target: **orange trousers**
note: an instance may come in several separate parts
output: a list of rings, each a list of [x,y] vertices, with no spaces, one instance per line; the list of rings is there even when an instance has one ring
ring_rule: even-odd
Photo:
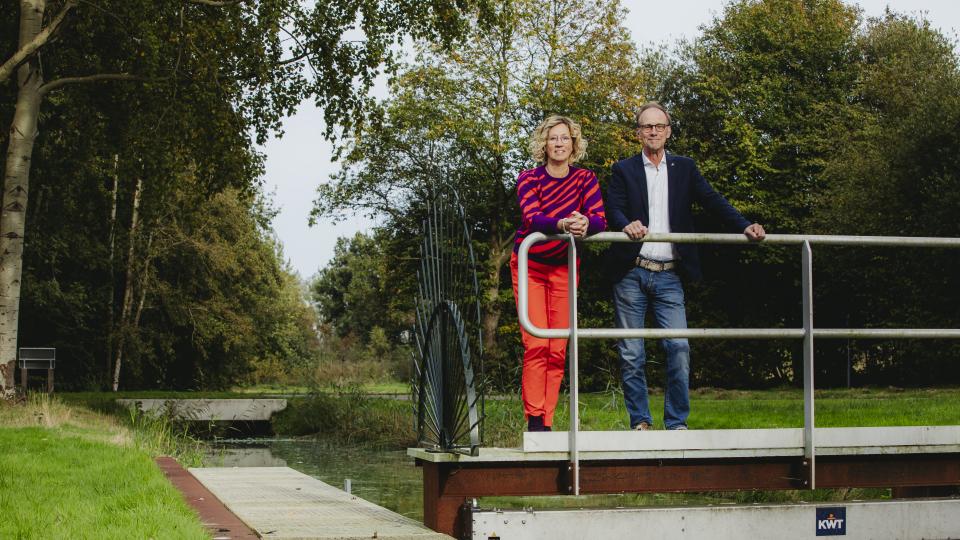
[[[545,426],[552,426],[554,413],[558,401],[561,382],[564,374],[567,339],[543,339],[531,335],[521,328],[524,351],[521,387],[525,419],[534,416],[543,416]],[[569,272],[566,262],[561,265],[550,265],[528,260],[528,298],[529,318],[534,325],[541,328],[569,328]],[[518,258],[515,252],[510,260],[514,295],[518,305]]]

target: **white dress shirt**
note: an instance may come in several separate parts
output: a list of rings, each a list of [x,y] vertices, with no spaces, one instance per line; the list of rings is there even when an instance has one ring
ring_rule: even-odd
[[[646,225],[649,233],[671,233],[670,226],[668,182],[668,171],[666,153],[661,159],[659,165],[655,165],[646,154],[641,153],[645,169],[649,207],[649,221]],[[674,259],[672,243],[654,242],[644,242],[641,248],[640,255],[645,258],[660,261],[668,261]]]

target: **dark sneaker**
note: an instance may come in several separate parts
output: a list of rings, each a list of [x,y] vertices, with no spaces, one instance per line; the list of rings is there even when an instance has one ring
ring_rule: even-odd
[[[527,432],[540,432],[545,431],[544,421],[542,416],[529,416],[528,419],[528,425]]]
[[[669,430],[673,430],[677,431],[682,430],[688,430],[688,427],[685,425],[680,425],[673,427],[667,429]]]

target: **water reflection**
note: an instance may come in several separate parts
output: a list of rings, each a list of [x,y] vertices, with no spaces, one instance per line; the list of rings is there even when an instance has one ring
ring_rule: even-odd
[[[422,485],[421,472],[403,450],[380,450],[359,446],[345,446],[339,443],[335,445],[322,440],[259,439],[251,440],[219,441],[211,444],[212,449],[204,459],[203,467],[289,467],[316,478],[332,486],[342,489],[346,478],[351,479],[353,494],[415,520],[422,521]]]

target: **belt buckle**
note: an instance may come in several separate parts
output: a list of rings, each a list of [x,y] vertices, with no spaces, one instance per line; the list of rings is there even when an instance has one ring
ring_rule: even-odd
[[[645,258],[641,256],[637,257],[636,266],[646,269],[653,272],[662,272],[666,270],[669,263],[672,268],[672,261],[657,261]]]

